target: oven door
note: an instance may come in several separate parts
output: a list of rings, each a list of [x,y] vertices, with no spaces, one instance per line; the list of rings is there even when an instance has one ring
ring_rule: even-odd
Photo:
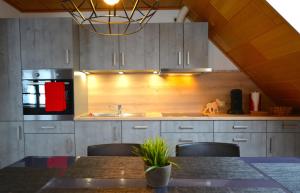
[[[74,105],[73,84],[73,80],[22,80],[23,88],[23,93],[22,91],[23,99],[23,105],[24,119],[27,120],[72,120],[74,113]],[[46,111],[45,84],[45,83],[49,82],[63,82],[65,85],[65,95],[66,109],[62,111],[48,112]]]

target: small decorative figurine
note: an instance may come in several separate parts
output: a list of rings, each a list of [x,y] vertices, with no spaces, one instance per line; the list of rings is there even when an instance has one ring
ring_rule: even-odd
[[[210,115],[215,114],[220,112],[220,108],[224,107],[225,106],[225,102],[218,99],[216,99],[216,100],[210,103],[208,103],[202,112],[205,115]]]

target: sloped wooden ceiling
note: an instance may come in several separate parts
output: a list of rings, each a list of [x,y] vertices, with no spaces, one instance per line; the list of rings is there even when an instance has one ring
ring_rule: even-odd
[[[208,21],[210,26],[209,31],[209,38],[243,71],[269,96],[279,105],[290,105],[300,110],[300,34],[292,27],[264,0],[184,0],[184,3],[191,9],[190,18],[195,21]]]

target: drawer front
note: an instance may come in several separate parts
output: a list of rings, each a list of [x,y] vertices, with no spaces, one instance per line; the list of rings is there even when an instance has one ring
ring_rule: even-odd
[[[179,144],[189,143],[202,142],[213,142],[213,133],[173,133],[162,133],[162,138],[164,138],[168,144],[171,156],[175,156],[176,152],[176,145]]]
[[[74,156],[75,154],[74,134],[25,134],[25,156]]]
[[[181,132],[185,133],[194,132],[213,132],[213,121],[162,121],[161,124],[161,131],[164,132],[176,132],[181,133]]]
[[[300,121],[268,121],[267,124],[267,132],[295,132],[300,133]]]
[[[239,145],[240,149],[240,153],[241,157],[265,157],[266,155],[266,133],[215,133],[214,136],[214,140],[215,142],[228,143],[233,143]]]
[[[159,136],[160,136],[160,122],[158,121],[122,121],[122,143],[142,143],[148,138],[153,138]]]
[[[214,121],[214,132],[238,132],[236,133],[245,132],[266,132],[266,121]]]
[[[24,124],[24,132],[27,133],[70,133],[68,134],[74,133],[74,122],[72,121],[25,121]]]
[[[87,147],[91,145],[106,144],[117,143],[121,143],[121,121],[85,121],[79,122],[81,121],[76,121],[75,124],[75,128],[76,150],[76,156],[87,156]]]

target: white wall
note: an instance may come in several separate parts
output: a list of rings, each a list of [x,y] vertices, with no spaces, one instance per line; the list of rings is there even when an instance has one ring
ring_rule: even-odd
[[[230,71],[233,70],[237,70],[236,66],[211,42],[209,42],[209,66],[213,68],[215,70],[213,71],[224,70]],[[69,17],[71,16],[67,13],[20,13],[19,11],[12,7],[2,0],[0,0],[0,18],[11,17]],[[152,23],[161,23],[174,22],[174,18],[176,18],[178,14],[179,10],[159,10],[154,16],[151,20]]]
[[[18,10],[8,4],[2,0],[0,0],[0,18],[12,18],[19,17],[20,13]]]

